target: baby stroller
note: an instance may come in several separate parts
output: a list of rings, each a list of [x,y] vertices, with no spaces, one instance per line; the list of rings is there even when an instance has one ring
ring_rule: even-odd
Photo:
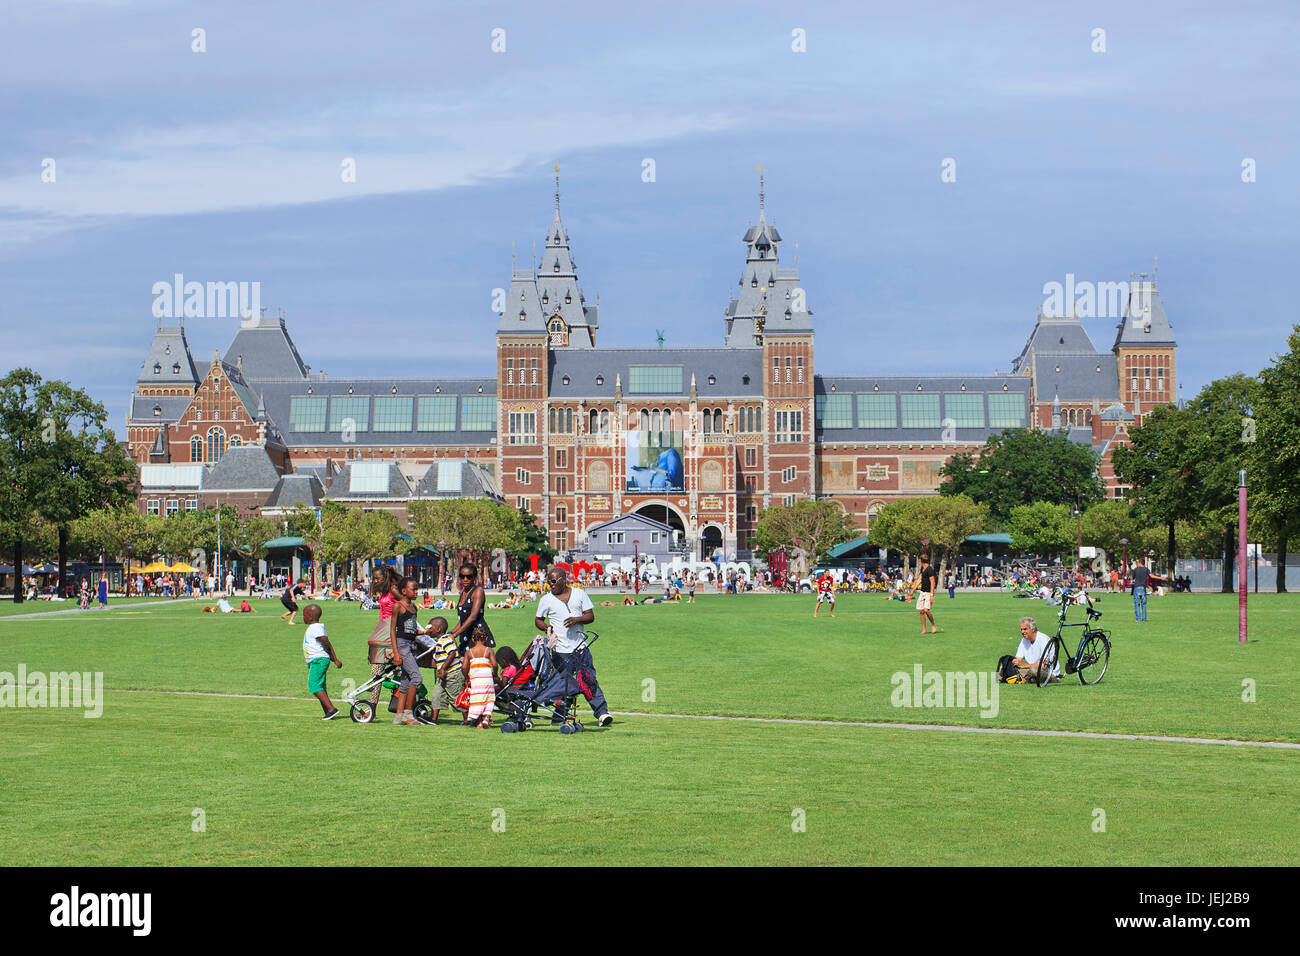
[[[531,667],[532,675],[498,689],[495,707],[506,716],[501,728],[503,733],[520,732],[534,728],[534,718],[547,719],[558,726],[560,734],[573,734],[586,729],[575,717],[576,701],[582,692],[576,674],[559,669],[544,639],[538,638],[529,648],[521,661],[521,674],[526,674]],[[576,651],[584,651],[599,638],[598,632],[586,631],[586,637]]]
[[[384,669],[379,675],[371,678],[353,690],[345,699],[350,704],[349,715],[352,721],[358,723],[371,723],[375,716],[375,709],[371,704],[369,698],[370,691],[378,684],[395,694],[400,682],[400,662],[391,661],[391,655]],[[421,723],[432,724],[432,708],[425,685],[422,682],[417,692],[417,699],[412,708],[412,716]],[[434,649],[429,646],[416,655],[417,663]],[[395,707],[390,705],[390,711],[395,711]]]

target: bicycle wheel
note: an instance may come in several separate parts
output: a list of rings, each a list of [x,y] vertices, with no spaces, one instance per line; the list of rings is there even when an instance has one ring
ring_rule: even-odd
[[[1080,682],[1085,685],[1097,684],[1102,678],[1107,670],[1110,651],[1110,644],[1104,634],[1092,633],[1082,647],[1077,665],[1077,672]]]
[[[1040,687],[1046,684],[1056,666],[1058,658],[1059,638],[1051,638],[1048,643],[1038,664],[1037,683]]]

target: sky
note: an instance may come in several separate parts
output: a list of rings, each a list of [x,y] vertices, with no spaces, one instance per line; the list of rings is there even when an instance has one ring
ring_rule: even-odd
[[[797,261],[817,335],[815,365],[822,374],[1005,372],[1030,333],[1049,283],[1117,282],[1154,268],[1179,347],[1179,376],[1187,399],[1214,378],[1267,365],[1300,317],[1289,295],[1299,247],[1300,5],[1169,3],[1062,5],[1035,3],[506,3],[174,3],[163,0],[0,0],[0,372],[24,366],[84,388],[105,405],[117,434],[155,327],[153,284],[166,280],[260,282],[261,304],[284,318],[306,362],[333,377],[494,374],[494,290],[508,286],[513,257],[526,268],[551,223],[558,163],[563,217],[586,298],[600,301],[600,346],[675,347],[721,345],[724,309],[744,268],[744,230],[758,215],[758,166],[765,176],[767,217],[782,233],[781,263]],[[186,334],[198,360],[230,344],[237,318],[190,318]],[[1098,347],[1111,347],[1118,315],[1083,320]]]

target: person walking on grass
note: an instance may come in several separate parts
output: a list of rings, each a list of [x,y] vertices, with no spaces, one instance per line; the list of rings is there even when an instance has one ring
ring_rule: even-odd
[[[339,711],[332,703],[327,692],[327,677],[329,665],[333,663],[337,667],[342,668],[341,661],[337,657],[328,638],[324,625],[320,623],[321,608],[313,603],[304,608],[304,620],[307,625],[303,643],[303,651],[308,670],[308,689],[320,702],[324,712],[322,720],[331,720],[339,716]]]
[[[281,598],[281,603],[287,610],[279,617],[282,621],[288,618],[287,623],[291,625],[295,623],[294,619],[299,609],[295,599],[305,594],[305,586],[303,581],[299,580],[296,584],[292,584],[287,587]]]
[[[1132,591],[1135,613],[1135,621],[1144,623],[1147,619],[1147,592],[1149,573],[1143,558],[1139,557],[1132,573]]]
[[[835,586],[829,571],[823,571],[822,575],[816,580],[817,600],[814,609],[813,617],[817,618],[820,607],[823,602],[829,602],[829,617],[834,619]]]
[[[922,635],[929,633],[926,629],[927,621],[933,629],[932,633],[939,633],[932,611],[932,602],[938,575],[930,565],[928,556],[922,556],[921,561],[921,571],[908,596],[909,601],[915,596],[918,589],[922,592],[916,600],[916,606],[920,616],[922,625]]]

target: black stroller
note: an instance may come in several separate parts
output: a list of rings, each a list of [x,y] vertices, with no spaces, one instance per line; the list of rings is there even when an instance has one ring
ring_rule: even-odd
[[[558,666],[551,650],[546,648],[544,639],[538,638],[530,645],[521,663],[533,670],[532,676],[523,682],[507,685],[498,692],[494,706],[506,715],[501,727],[503,734],[520,732],[534,728],[534,718],[547,719],[558,726],[560,734],[571,734],[583,731],[585,726],[576,719],[576,701],[583,692],[576,674]],[[598,639],[598,632],[586,631],[586,639],[576,648],[579,652],[585,650]]]

